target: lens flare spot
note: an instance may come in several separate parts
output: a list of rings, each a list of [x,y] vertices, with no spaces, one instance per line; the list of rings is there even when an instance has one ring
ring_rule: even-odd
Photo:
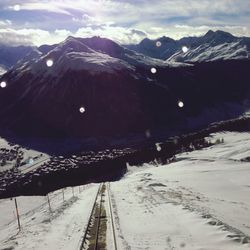
[[[84,113],[86,111],[84,107],[80,107],[79,111],[81,112],[79,113]]]
[[[181,101],[179,101],[178,104],[179,107],[182,108],[184,107],[184,103]]]
[[[17,5],[13,5],[15,6],[13,7],[14,11],[20,11],[21,8],[19,4],[15,4]]]
[[[189,52],[187,51],[189,50],[188,47],[184,46],[182,48],[183,53]]]
[[[157,41],[156,44],[157,47],[161,47],[162,43],[159,41]]]
[[[47,67],[52,67],[54,63],[52,59],[48,59],[46,62]]]
[[[3,80],[0,84],[1,89],[2,88],[5,88],[7,85],[8,84],[4,81]]]
[[[152,74],[156,74],[157,72],[156,68],[151,68],[151,72]]]

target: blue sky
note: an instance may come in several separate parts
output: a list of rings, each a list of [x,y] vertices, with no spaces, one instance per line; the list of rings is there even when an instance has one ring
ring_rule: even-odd
[[[232,33],[238,36],[250,36],[250,0],[164,0],[160,1],[154,0],[86,0],[43,0],[39,1],[35,0],[0,0],[0,43],[6,43],[14,45],[21,44],[31,44],[40,45],[45,43],[50,44],[60,42],[70,35],[82,37],[88,37],[97,35],[110,38],[124,44],[132,43],[136,43],[147,37],[155,39],[164,35],[177,39],[185,36],[189,36],[193,35],[198,36],[204,34],[208,29],[216,30],[221,29]]]

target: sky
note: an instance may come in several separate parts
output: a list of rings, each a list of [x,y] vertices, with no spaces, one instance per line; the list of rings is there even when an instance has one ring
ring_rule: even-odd
[[[54,44],[62,41],[70,35],[78,37],[87,37],[98,36],[110,38],[122,44],[126,44],[137,43],[146,37],[153,39],[165,36],[177,39],[187,36],[199,36],[205,34],[209,29],[214,30],[222,30],[227,31],[237,36],[250,36],[250,0],[135,0],[43,0],[39,1],[35,0],[0,0],[0,43],[4,43],[15,46],[20,44],[27,45],[33,44],[38,46],[44,44]]]

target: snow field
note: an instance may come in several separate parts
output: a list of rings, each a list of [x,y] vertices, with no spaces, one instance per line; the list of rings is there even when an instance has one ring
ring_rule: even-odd
[[[176,156],[177,161],[167,165],[146,164],[141,167],[129,166],[127,174],[119,181],[111,183],[111,197],[118,249],[145,249],[159,250],[163,249],[214,250],[231,250],[250,249],[250,222],[249,218],[250,210],[250,164],[249,160],[250,150],[250,133],[227,133],[212,134],[208,139],[214,142],[218,141],[222,142],[208,148],[188,153],[183,153]],[[16,219],[14,217],[14,201],[9,199],[0,200],[0,249],[56,249],[71,250],[79,248],[99,185],[93,184],[81,188],[81,193],[78,186],[74,188],[74,196],[71,188],[64,189],[65,202],[63,202],[62,189],[49,194],[51,206],[51,212],[49,208],[47,197],[17,197],[21,220],[22,231],[18,232]],[[108,202],[104,202],[107,215],[107,249],[113,249],[113,243]],[[107,192],[104,199],[108,199]]]
[[[241,161],[249,154],[250,146],[250,133],[222,133],[213,135],[210,140],[225,139],[223,143],[201,150],[177,155],[177,162],[163,166],[146,165],[137,171],[133,168],[121,181],[112,183],[111,187],[118,239],[119,249],[192,249],[226,250],[249,249],[250,222],[249,218],[250,210],[250,188],[249,184],[250,174],[250,163]]]
[[[8,215],[11,210],[12,213],[13,205],[9,200],[1,200],[1,211],[5,211],[1,213],[0,236],[0,249],[10,248],[11,249],[54,249],[77,249],[80,245],[80,241],[84,231],[90,215],[90,211],[98,188],[98,184],[93,184],[81,188],[81,193],[79,193],[79,187],[75,187],[74,190],[75,197],[73,197],[72,188],[67,188],[65,191],[65,201],[63,204],[62,195],[62,190],[59,190],[50,194],[51,210],[50,213],[47,197],[18,197],[17,199],[21,216],[20,216],[22,231],[18,232],[16,219],[6,224],[7,218],[3,224],[3,218]]]

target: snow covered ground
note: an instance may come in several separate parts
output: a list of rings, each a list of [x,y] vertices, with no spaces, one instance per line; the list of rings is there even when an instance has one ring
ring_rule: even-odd
[[[177,155],[177,161],[168,165],[161,165],[146,164],[141,167],[129,167],[129,171],[122,180],[111,183],[111,196],[118,249],[146,249],[159,250],[164,249],[171,250],[175,249],[202,250],[227,250],[250,249],[250,186],[249,182],[250,178],[250,133],[218,133],[208,139],[214,142],[224,139],[224,142],[202,150]],[[81,194],[78,187],[74,188],[75,197],[72,196],[72,187],[64,190],[65,200],[63,204],[62,189],[49,194],[52,209],[50,213],[47,197],[17,197],[21,218],[22,231],[18,233],[15,215],[14,201],[9,199],[0,200],[0,250],[7,249],[63,249],[68,250],[79,249],[79,244],[87,223],[99,184],[92,184],[81,188]],[[113,248],[111,232],[107,230],[107,245],[109,250]],[[106,207],[108,218],[110,216],[108,207]],[[107,226],[109,230],[111,226],[109,222]]]
[[[91,210],[99,185],[93,184],[87,186],[81,187],[81,191],[79,194],[79,187],[74,188],[74,196],[73,198],[72,188],[64,189],[65,202],[63,202],[62,189],[50,194],[51,213],[48,204],[47,197],[18,197],[17,200],[21,217],[20,216],[22,231],[18,232],[16,219],[14,219],[15,209],[14,201],[9,199],[0,200],[0,249],[37,249],[41,250],[48,249],[78,249],[80,245],[80,241],[87,223]]]
[[[8,141],[0,137],[0,148],[3,148],[11,150],[18,146],[19,148],[20,146],[19,152],[22,151],[23,153],[23,158],[22,162],[27,163],[25,164],[20,166],[19,168],[21,172],[26,173],[36,168],[37,168],[49,159],[49,155],[36,150],[25,148],[19,145],[15,144],[9,144]],[[0,166],[0,172],[12,169],[16,162],[16,159],[12,161],[7,161],[5,165],[4,166]]]
[[[213,249],[220,250],[250,249],[250,244],[241,244],[249,241],[250,231],[250,162],[242,162],[250,153],[250,133],[221,133],[213,136],[210,140],[224,139],[224,143],[201,150],[177,155],[177,162],[168,165],[156,167],[145,165],[139,172],[133,168],[123,180],[111,184],[111,189],[113,196],[113,204],[115,209],[116,225],[119,242],[119,249],[192,249]]]

